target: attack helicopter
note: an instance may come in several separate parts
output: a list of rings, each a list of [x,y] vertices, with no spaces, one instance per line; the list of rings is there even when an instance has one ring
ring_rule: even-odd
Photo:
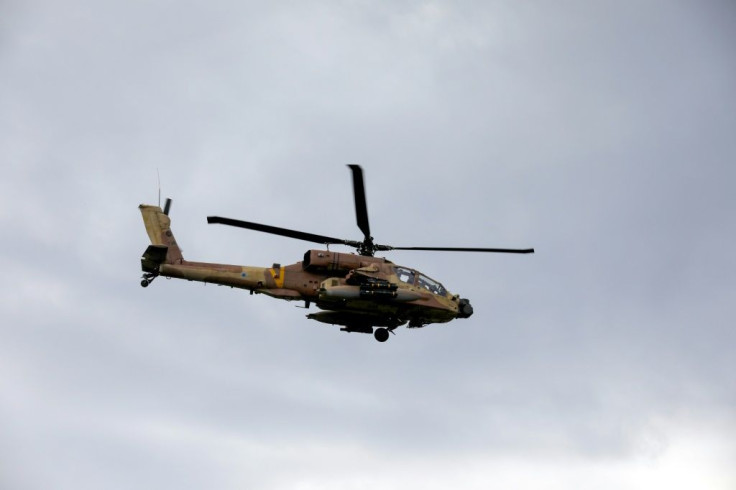
[[[341,331],[373,334],[377,341],[385,342],[398,326],[417,328],[436,323],[445,323],[458,318],[468,318],[474,313],[470,301],[448,291],[441,283],[414,269],[396,264],[382,257],[375,257],[375,252],[403,250],[455,252],[482,252],[524,254],[533,253],[534,249],[429,247],[397,247],[375,243],[370,231],[362,168],[357,165],[348,165],[351,171],[357,223],[364,240],[347,240],[251,222],[210,215],[207,223],[237,227],[325,245],[327,250],[309,249],[300,262],[284,266],[274,263],[270,268],[186,261],[171,230],[169,214],[172,200],[167,199],[164,207],[143,204],[139,207],[151,243],[141,257],[142,277],[141,286],[146,287],[158,276],[210,283],[248,290],[252,294],[262,294],[288,301],[303,301],[308,309],[312,303],[321,311],[308,314],[308,319],[339,326]],[[358,254],[329,251],[329,245],[343,245],[356,248]]]

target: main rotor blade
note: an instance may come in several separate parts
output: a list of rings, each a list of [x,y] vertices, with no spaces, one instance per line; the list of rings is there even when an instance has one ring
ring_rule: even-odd
[[[351,241],[347,240],[304,232],[245,221],[215,216],[209,216],[206,221],[210,224],[221,224],[273,234],[322,244],[343,244],[353,246],[359,246],[360,242]]]
[[[534,253],[534,249],[512,249],[490,248],[473,248],[437,247],[394,247],[384,246],[390,250],[407,250],[430,251],[468,252],[480,252],[503,253],[508,253],[523,254]],[[383,245],[378,247],[384,247]]]
[[[352,164],[354,165],[348,165],[352,172],[354,197],[356,213],[357,223],[358,226],[363,233],[366,240],[370,240],[371,238],[369,221],[368,217],[366,200],[363,176],[361,166]]]

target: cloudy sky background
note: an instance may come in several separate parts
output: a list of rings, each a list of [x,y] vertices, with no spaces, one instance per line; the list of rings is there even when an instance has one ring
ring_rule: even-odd
[[[406,488],[618,489],[685,488],[731,489],[736,486],[735,288],[734,227],[736,167],[736,9],[732,2],[304,2],[86,1],[6,0],[0,3],[0,268],[0,485],[3,489]],[[171,196],[173,229],[188,259],[251,265],[297,262],[310,244],[206,223],[205,216],[216,214],[353,239],[361,237],[354,218],[348,162],[363,165],[373,236],[390,245],[536,247],[535,256],[393,252],[390,259],[419,269],[472,300],[476,313],[471,319],[399,333],[385,344],[308,320],[295,305],[230,289],[159,278],[146,290],[139,286],[139,257],[148,242],[136,205],[157,202],[157,168],[165,196]]]

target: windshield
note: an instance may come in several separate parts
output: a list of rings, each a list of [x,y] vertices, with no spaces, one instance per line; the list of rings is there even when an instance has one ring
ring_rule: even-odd
[[[413,285],[415,280],[415,273],[413,270],[403,267],[395,267],[395,271],[400,281],[408,284]]]
[[[419,278],[417,284],[419,287],[424,288],[435,294],[442,296],[445,296],[446,290],[440,283],[422,274],[419,274]]]
[[[400,266],[394,266],[395,272],[401,282],[411,285],[416,285],[416,286],[427,290],[434,294],[445,296],[447,292],[443,285],[436,281],[412,269]]]

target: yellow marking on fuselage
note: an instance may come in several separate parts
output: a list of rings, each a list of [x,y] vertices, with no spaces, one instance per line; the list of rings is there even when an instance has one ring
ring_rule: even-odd
[[[276,278],[276,270],[273,268],[269,269],[269,271],[272,277],[273,278],[277,288],[283,288],[285,275],[285,271],[283,267],[280,270],[280,276]]]

